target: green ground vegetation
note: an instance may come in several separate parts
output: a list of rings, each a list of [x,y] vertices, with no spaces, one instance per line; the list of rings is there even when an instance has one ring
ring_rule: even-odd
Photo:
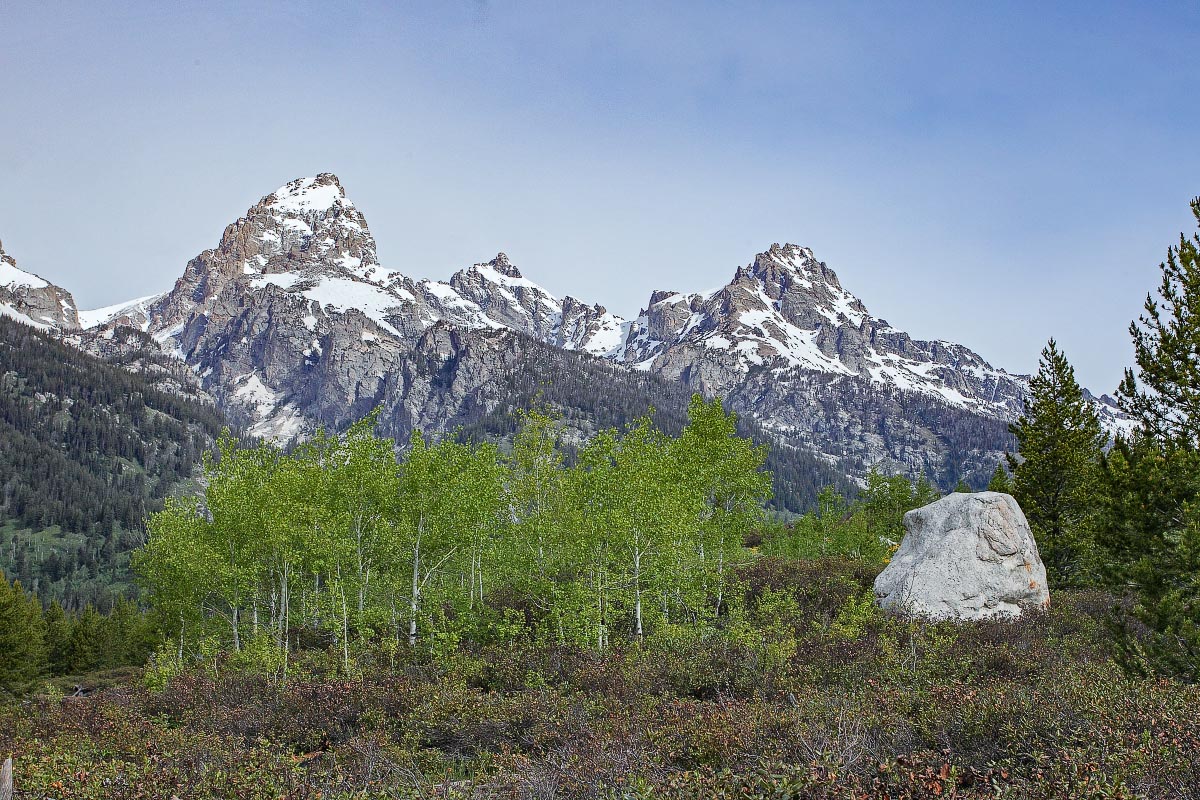
[[[1194,685],[1130,676],[1113,662],[1118,643],[1108,622],[1113,596],[1087,588],[1059,591],[1049,612],[1014,623],[924,624],[881,614],[871,600],[872,565],[835,559],[809,561],[767,556],[739,566],[727,592],[730,614],[715,626],[677,626],[640,640],[624,636],[601,651],[585,642],[547,642],[536,627],[517,625],[460,641],[452,651],[424,642],[398,648],[384,638],[351,642],[349,676],[338,644],[310,638],[292,653],[288,680],[278,680],[252,653],[223,651],[184,666],[164,647],[138,682],[75,700],[44,694],[0,710],[0,753],[16,752],[16,779],[28,796],[86,798],[483,798],[693,798],[726,797],[833,798],[1191,798],[1200,790],[1200,695]]]

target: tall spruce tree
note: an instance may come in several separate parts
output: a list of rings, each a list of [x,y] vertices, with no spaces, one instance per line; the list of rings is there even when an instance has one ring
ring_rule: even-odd
[[[71,623],[61,605],[56,601],[52,601],[42,614],[45,626],[45,640],[49,670],[56,675],[68,673],[69,646],[71,630]]]
[[[1143,314],[1130,327],[1137,370],[1128,369],[1117,394],[1121,408],[1137,419],[1146,436],[1165,445],[1194,449],[1200,444],[1200,234],[1189,238],[1181,235],[1179,245],[1168,249],[1167,260],[1160,265],[1162,276],[1157,298],[1147,295]],[[1191,202],[1193,214],[1200,224],[1200,197]]]
[[[1031,525],[1051,582],[1059,586],[1085,585],[1095,576],[1094,525],[1098,509],[1098,467],[1107,437],[1075,378],[1073,369],[1052,338],[1041,354],[1039,372],[1030,381],[1031,396],[1021,417],[1010,427],[1018,442],[1019,456],[1008,455],[1008,464],[1012,474],[1013,492]]]
[[[1107,509],[1101,540],[1117,565],[1112,574],[1136,595],[1135,616],[1150,630],[1148,635],[1126,637],[1126,663],[1143,671],[1156,670],[1194,681],[1200,680],[1200,235],[1182,236],[1178,245],[1168,249],[1157,297],[1147,295],[1142,316],[1130,326],[1137,369],[1128,369],[1117,394],[1120,405],[1138,424],[1130,442],[1119,442],[1105,462]],[[1192,213],[1200,224],[1200,197],[1191,202]]]

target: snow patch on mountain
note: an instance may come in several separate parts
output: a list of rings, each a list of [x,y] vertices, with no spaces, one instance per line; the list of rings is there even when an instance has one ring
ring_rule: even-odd
[[[317,302],[324,310],[342,314],[349,309],[356,309],[362,312],[383,329],[396,336],[402,335],[387,320],[388,315],[396,312],[403,301],[414,299],[412,294],[406,291],[402,294],[382,290],[369,283],[333,276],[321,276],[314,287],[303,290],[304,297]]]
[[[17,267],[16,258],[5,252],[0,242],[0,306],[4,307],[4,315],[41,328],[51,328],[61,330],[77,330],[79,326],[77,308],[71,293],[30,272]]]
[[[111,322],[118,321],[143,331],[147,330],[149,326],[149,308],[156,302],[162,298],[162,293],[143,297],[121,303],[90,310],[79,311],[79,320],[82,328],[89,329],[106,325]]]
[[[36,275],[16,267],[14,262],[0,258],[0,286],[39,289],[49,287],[50,283]]]
[[[270,195],[267,204],[275,206],[286,213],[295,214],[313,210],[324,211],[339,203],[349,204],[339,182],[335,181],[323,180],[323,175],[293,180]]]
[[[53,327],[50,323],[37,321],[22,313],[13,306],[6,303],[0,303],[0,316],[4,316],[12,319],[40,330],[51,330]]]

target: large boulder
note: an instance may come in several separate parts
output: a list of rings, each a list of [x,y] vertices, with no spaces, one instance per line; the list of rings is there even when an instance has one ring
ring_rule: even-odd
[[[906,513],[903,520],[906,533],[895,555],[873,584],[881,608],[928,619],[972,620],[1017,617],[1029,609],[1045,609],[1049,604],[1046,571],[1025,516],[1013,496],[995,492],[954,493],[924,507]]]

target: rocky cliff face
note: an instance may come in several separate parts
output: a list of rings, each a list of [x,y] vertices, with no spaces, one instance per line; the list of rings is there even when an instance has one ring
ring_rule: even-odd
[[[0,315],[11,317],[40,328],[52,328],[64,330],[74,330],[80,327],[77,309],[71,293],[31,273],[18,268],[15,258],[5,252],[0,243]]]
[[[558,298],[524,276],[504,253],[458,272],[445,282],[415,279],[379,264],[367,221],[331,173],[290,182],[257,203],[225,230],[218,245],[191,260],[170,293],[83,314],[91,338],[122,325],[144,331],[189,366],[206,392],[253,433],[284,442],[322,425],[338,427],[382,405],[385,427],[399,432],[419,427],[443,432],[492,414],[507,401],[501,384],[521,360],[545,362],[564,349],[606,360],[619,375],[648,374],[708,395],[720,395],[778,441],[811,453],[848,474],[861,476],[869,467],[929,474],[950,485],[961,476],[982,482],[1011,441],[1005,425],[1019,413],[1028,391],[1026,378],[994,367],[966,347],[946,341],[918,341],[873,315],[807,247],[776,244],[735,271],[728,285],[708,294],[656,291],[638,316],[628,320],[572,297]]]

